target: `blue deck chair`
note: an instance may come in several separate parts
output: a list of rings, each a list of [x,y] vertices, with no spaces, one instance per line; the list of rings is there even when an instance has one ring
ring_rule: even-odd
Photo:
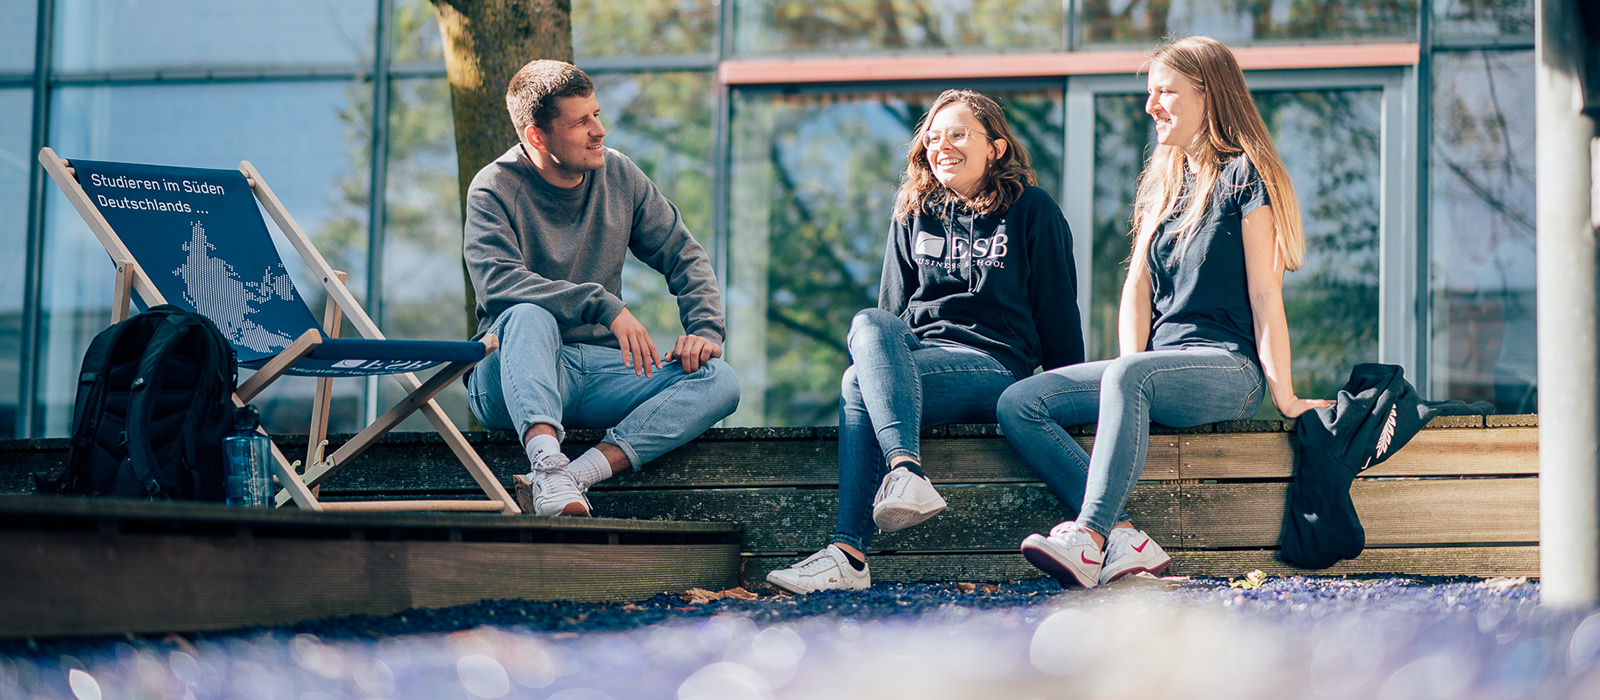
[[[208,316],[233,343],[241,366],[256,371],[239,385],[234,401],[241,406],[283,375],[319,377],[304,475],[297,473],[274,443],[275,471],[284,490],[277,495],[278,506],[293,501],[299,508],[313,510],[454,510],[520,512],[514,500],[432,398],[498,346],[492,335],[479,342],[387,340],[344,285],[343,274],[331,268],[249,162],[242,162],[238,171],[60,159],[48,146],[40,151],[40,161],[111,256],[118,272],[112,322],[126,316],[130,299],[144,308],[167,302]],[[321,502],[312,490],[413,412],[422,411],[489,498],[484,500]],[[332,377],[394,376],[409,395],[325,459],[320,456],[326,429]],[[265,208],[329,295],[323,324],[336,333],[343,315],[363,338],[336,338],[319,324],[294,288],[259,211]],[[446,365],[424,383],[412,373],[442,364]]]

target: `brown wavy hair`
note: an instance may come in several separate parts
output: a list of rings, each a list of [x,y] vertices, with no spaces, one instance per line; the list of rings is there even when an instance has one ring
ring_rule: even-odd
[[[903,222],[914,216],[934,211],[960,197],[937,180],[933,174],[922,139],[933,117],[943,108],[958,103],[968,106],[993,141],[1002,140],[1008,144],[1003,154],[991,162],[978,187],[977,194],[965,202],[975,213],[990,214],[1006,211],[1021,195],[1025,186],[1036,184],[1036,179],[1027,150],[1014,136],[999,105],[992,99],[976,91],[957,89],[944,91],[933,103],[915,129],[908,155],[908,163],[896,195],[893,218]]]
[[[1305,247],[1300,210],[1292,183],[1250,93],[1235,57],[1223,43],[1209,37],[1197,36],[1176,40],[1159,48],[1150,59],[1184,76],[1204,95],[1205,115],[1198,140],[1199,153],[1192,155],[1198,166],[1194,189],[1205,196],[1183,198],[1185,154],[1178,146],[1155,145],[1140,177],[1133,213],[1134,257],[1138,258],[1160,224],[1182,207],[1182,214],[1177,222],[1179,239],[1197,229],[1210,204],[1211,193],[1224,165],[1236,157],[1247,157],[1257,170],[1270,198],[1277,236],[1277,248],[1287,270],[1297,270],[1303,262]]]

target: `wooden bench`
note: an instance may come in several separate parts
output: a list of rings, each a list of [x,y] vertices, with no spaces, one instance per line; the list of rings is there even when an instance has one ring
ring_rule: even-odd
[[[1277,421],[1241,421],[1183,430],[1155,429],[1144,474],[1127,507],[1133,518],[1173,555],[1172,574],[1238,576],[1258,568],[1273,573],[1460,575],[1538,575],[1537,419],[1536,415],[1439,418],[1390,460],[1364,473],[1351,490],[1366,529],[1368,549],[1361,557],[1317,573],[1293,569],[1273,560],[1292,468],[1292,425]],[[714,430],[641,470],[603,482],[589,494],[598,514],[610,517],[743,523],[743,578],[750,584],[827,544],[836,514],[836,430],[832,428],[739,428]],[[951,507],[928,523],[873,540],[873,573],[878,581],[948,580],[997,581],[1040,575],[1016,551],[1026,534],[1046,531],[1069,513],[1021,461],[993,424],[934,427],[925,431],[924,462]],[[476,485],[451,465],[448,447],[428,434],[390,435],[363,457],[367,466],[339,473],[323,487],[324,498],[401,498],[476,493]],[[469,433],[469,438],[509,488],[511,475],[526,469],[526,458],[511,433]],[[38,444],[29,459],[6,459],[6,442],[0,445],[0,491],[17,489],[22,471],[47,470],[48,451]],[[601,436],[597,431],[575,431],[567,445],[575,455]],[[1092,425],[1075,436],[1087,446],[1093,443]]]

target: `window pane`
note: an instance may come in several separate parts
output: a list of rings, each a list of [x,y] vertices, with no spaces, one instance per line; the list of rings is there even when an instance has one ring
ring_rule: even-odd
[[[260,2],[186,2],[179,0],[60,0],[56,12],[56,70],[68,72],[161,68],[239,66],[283,68],[370,62],[376,5],[374,0],[275,0]]]
[[[1378,359],[1379,224],[1382,90],[1291,91],[1255,93],[1255,98],[1287,168],[1301,206],[1307,247],[1306,261],[1301,270],[1286,275],[1284,295],[1293,351],[1296,392],[1303,397],[1331,397],[1344,383],[1350,365]],[[1136,180],[1155,137],[1140,94],[1097,97],[1093,262],[1088,352],[1092,358],[1103,359],[1117,356],[1117,310],[1130,247],[1129,224]],[[1275,415],[1268,401],[1261,415]]]
[[[572,4],[572,29],[575,54],[579,57],[712,53],[714,46],[718,8],[716,0],[575,0]]]
[[[38,0],[0,0],[0,73],[10,72],[27,73],[33,70],[35,59],[35,40],[37,32],[37,12]]]
[[[369,128],[362,118],[372,91],[368,85],[327,81],[229,84],[62,88],[53,94],[52,144],[61,156],[218,168],[236,167],[240,160],[250,159],[331,264],[351,273],[350,285],[359,299],[364,293],[366,235],[366,146]],[[47,201],[40,401],[44,406],[46,435],[58,436],[68,433],[77,370],[88,341],[108,324],[113,277],[110,259],[54,185]],[[315,382],[307,378],[280,379],[272,391],[254,400],[271,431],[304,433],[310,419],[309,399]],[[294,251],[268,223],[297,288],[320,319],[324,295]],[[332,429],[346,431],[357,428],[355,382],[337,382]]]
[[[393,60],[397,62],[426,61],[443,62],[442,37],[437,22],[437,16],[430,0],[398,0],[394,5],[394,14],[392,31],[394,39]]]
[[[1064,49],[1065,24],[1060,0],[936,0],[930,3],[907,0],[728,0],[735,3],[735,52],[747,55],[809,53],[926,51],[1044,51]]]
[[[380,324],[389,338],[465,340],[476,331],[476,322],[466,308],[462,262],[462,225],[455,142],[448,82],[441,79],[396,81],[391,88],[384,252],[384,304]],[[459,426],[466,426],[469,414],[463,384],[453,381],[436,399]],[[380,379],[384,407],[404,396],[397,382]],[[403,430],[431,430],[425,417],[414,415],[399,427]]]
[[[11,253],[0,258],[0,437],[15,437],[19,395],[21,322],[24,278],[28,204],[28,178],[34,159],[31,153],[32,90],[27,89],[0,90],[0,248]]]
[[[1437,399],[1491,400],[1502,413],[1536,412],[1534,64],[1532,51],[1455,53],[1435,54],[1431,172],[1432,395]]]
[[[1532,37],[1534,30],[1533,0],[1433,0],[1434,30],[1436,39],[1460,37]]]
[[[634,160],[680,210],[685,223],[698,242],[714,255],[716,246],[711,229],[711,183],[713,153],[712,76],[706,72],[605,74],[594,76],[604,124],[609,131],[605,142]],[[668,290],[664,276],[629,255],[623,272],[623,296],[633,314],[648,328],[659,348],[668,348],[683,331],[676,302]]]
[[[1141,45],[1170,36],[1206,35],[1228,43],[1290,39],[1343,39],[1348,40],[1415,39],[1416,0],[1320,0],[1312,3],[1293,0],[1084,0],[1084,42]]]
[[[765,91],[734,92],[729,259],[729,358],[740,376],[743,393],[739,410],[729,421],[738,425],[824,425],[837,423],[839,380],[849,361],[844,342],[850,318],[860,309],[875,306],[892,203],[913,128],[937,92],[900,92],[786,95]],[[1059,193],[1063,138],[1063,106],[1061,90],[991,91],[1004,107],[1012,127],[1033,158],[1042,188]]]

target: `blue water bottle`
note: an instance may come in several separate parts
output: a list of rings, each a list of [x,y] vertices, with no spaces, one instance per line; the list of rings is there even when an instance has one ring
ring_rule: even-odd
[[[234,430],[224,438],[224,448],[227,459],[226,490],[226,501],[229,506],[258,507],[270,507],[272,498],[271,452],[270,441],[266,435],[258,431],[259,423],[259,414],[253,406],[247,405],[234,409]]]

